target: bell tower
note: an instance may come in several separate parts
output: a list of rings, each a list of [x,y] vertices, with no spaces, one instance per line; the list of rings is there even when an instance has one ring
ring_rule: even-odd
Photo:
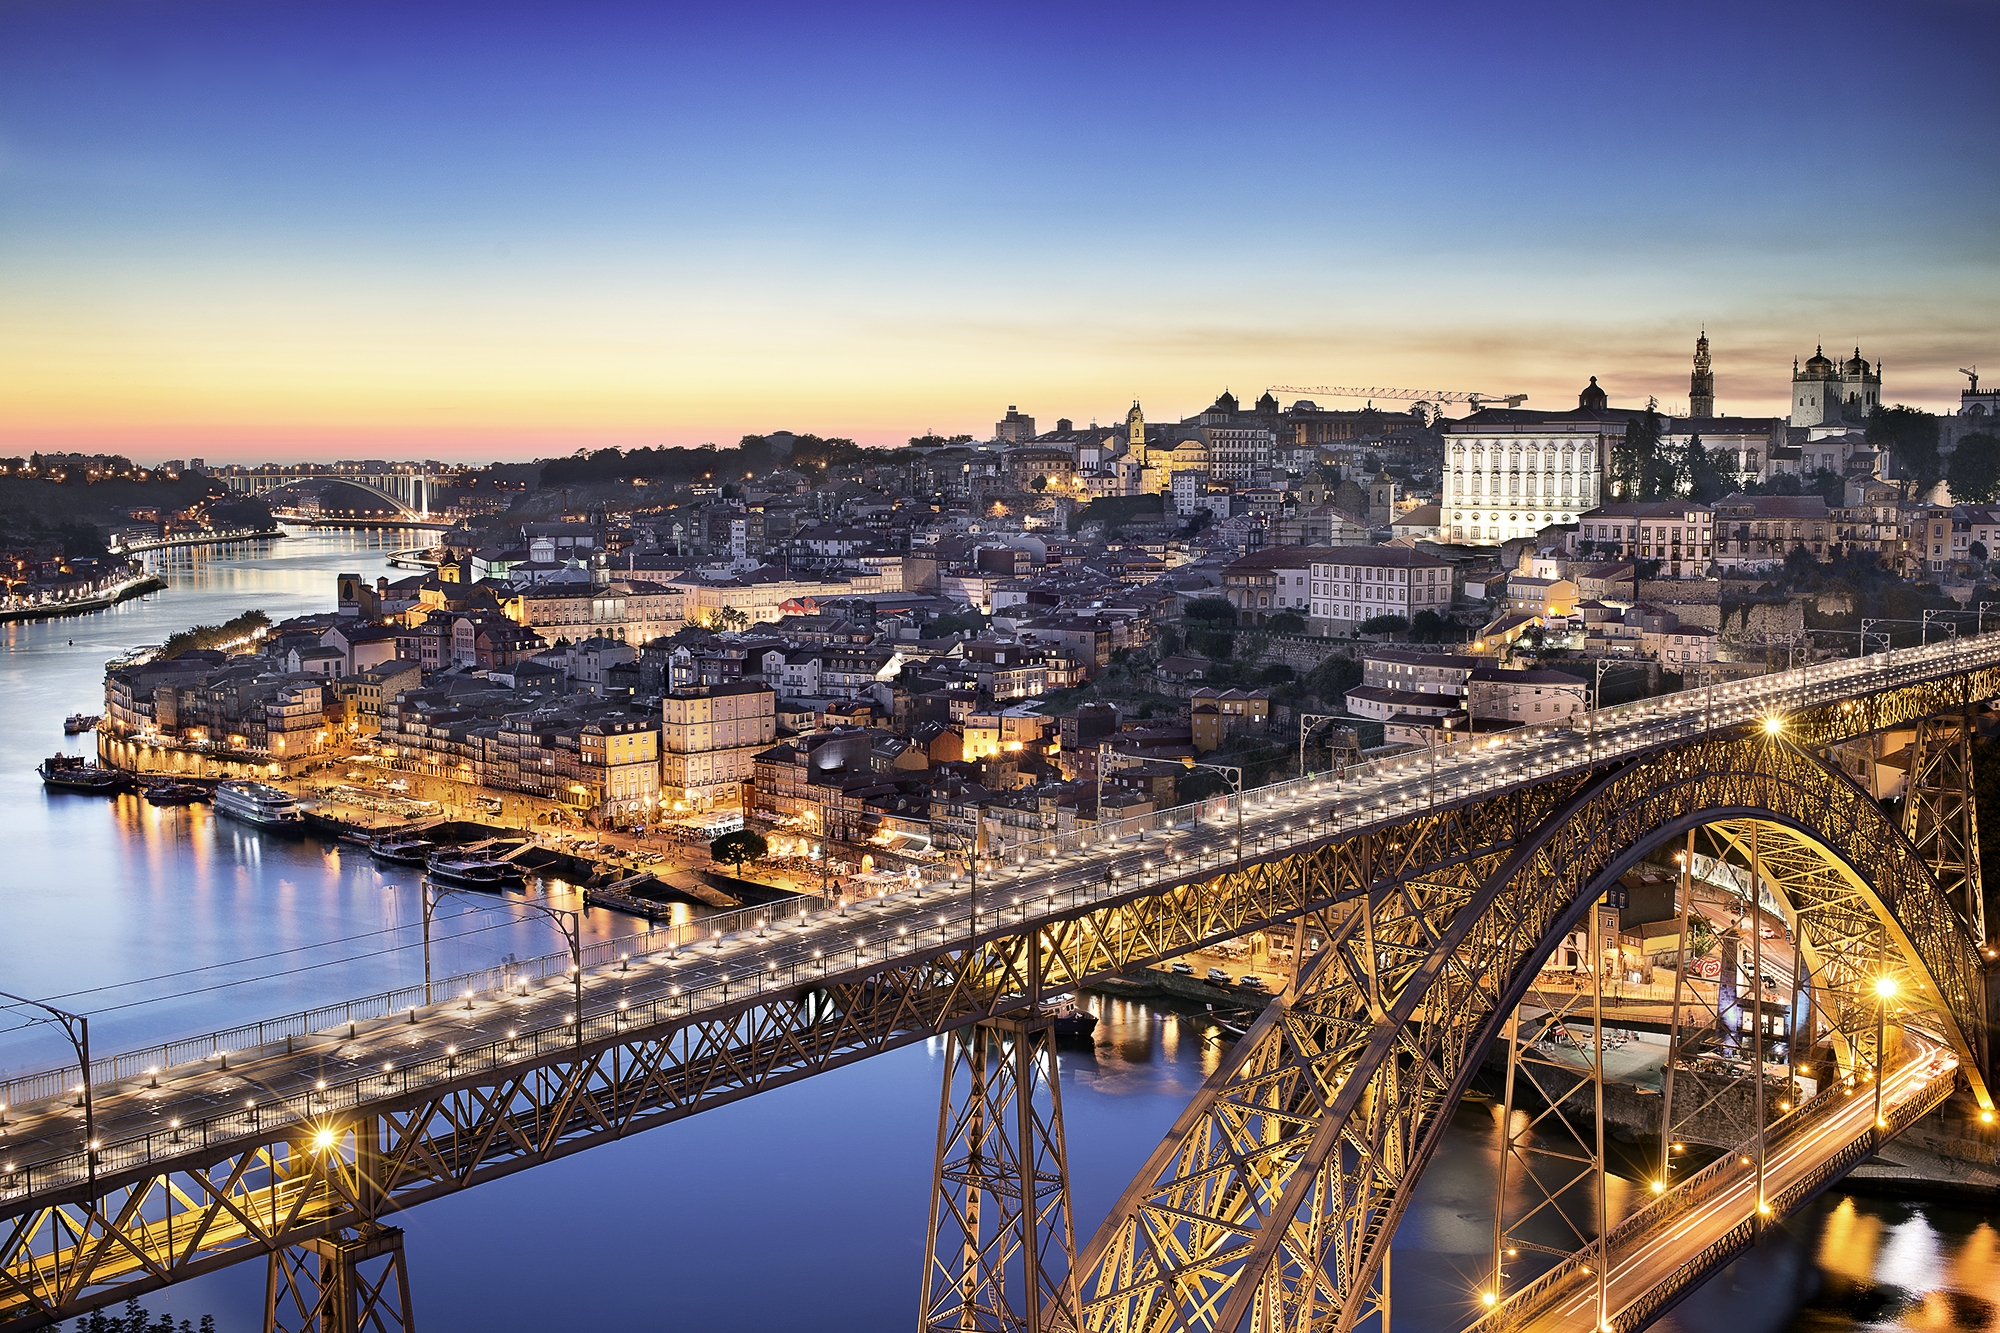
[[[1128,452],[1141,459],[1145,458],[1146,441],[1145,424],[1142,410],[1139,402],[1135,400],[1126,418]]]
[[[1695,419],[1715,416],[1714,387],[1708,339],[1704,329],[1698,338],[1694,355],[1689,398],[1689,415]]]

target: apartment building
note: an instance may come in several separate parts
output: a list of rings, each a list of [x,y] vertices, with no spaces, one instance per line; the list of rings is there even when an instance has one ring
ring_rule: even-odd
[[[776,738],[776,692],[762,682],[740,682],[671,691],[663,697],[660,797],[675,810],[702,810],[740,805],[744,785],[753,779],[755,754],[772,746]]]
[[[1393,547],[1339,547],[1316,554],[1310,566],[1310,621],[1315,632],[1324,633],[1383,615],[1397,615],[1409,619],[1424,609],[1440,615],[1448,613],[1453,597],[1453,569],[1448,562],[1412,549]]]

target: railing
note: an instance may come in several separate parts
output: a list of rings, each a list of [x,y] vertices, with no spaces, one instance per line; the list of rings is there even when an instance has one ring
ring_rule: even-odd
[[[565,950],[534,958],[505,963],[436,980],[428,987],[417,983],[354,999],[149,1046],[91,1061],[93,1091],[124,1082],[155,1078],[186,1066],[244,1053],[333,1031],[363,1021],[377,1020],[437,1003],[489,996],[552,977],[567,979],[573,958]],[[803,920],[830,912],[831,908],[804,898],[762,907],[740,909],[591,942],[582,948],[582,966],[589,968],[625,961],[636,955],[670,953],[717,936],[763,928],[780,917]],[[78,1076],[66,1066],[0,1081],[0,1113],[81,1093]]]
[[[785,992],[801,984],[819,982],[841,971],[837,959],[793,959],[788,966],[748,972],[743,979],[720,979],[685,990],[678,986],[635,1004],[624,999],[594,1012],[586,1005],[580,1026],[573,1011],[560,1021],[436,1056],[395,1064],[302,1093],[263,1100],[249,1099],[241,1107],[190,1120],[172,1121],[164,1128],[102,1144],[93,1152],[78,1152],[30,1165],[0,1164],[0,1202],[89,1183],[99,1177],[149,1166],[219,1144],[269,1138],[273,1130],[324,1122],[331,1113],[356,1110],[381,1098],[422,1092],[486,1071],[573,1051],[632,1030],[678,1020],[770,991]],[[949,987],[956,983],[955,975],[939,969],[927,981]],[[897,950],[905,956],[924,951],[912,940]],[[556,979],[566,992],[570,982],[564,953],[562,975]],[[880,945],[884,962],[893,957],[891,940]],[[526,980],[516,983],[521,994],[527,991]]]
[[[1070,857],[1093,859],[1144,846],[1146,835],[1191,829],[1206,817],[1218,826],[1233,826],[1244,802],[1269,806],[1303,797],[1325,801],[1353,797],[1356,788],[1412,770],[1416,779],[1483,757],[1502,767],[1497,780],[1488,772],[1480,791],[1500,789],[1658,745],[1664,738],[1651,733],[1606,736],[1629,723],[1680,721],[1668,739],[1754,719],[1775,700],[1793,708],[1852,696],[1857,676],[1878,689],[1944,660],[1957,670],[2000,658],[2000,631],[1985,635],[1776,673],[1723,688],[1719,701],[1710,686],[1579,715],[1510,738],[1508,743],[1560,735],[1574,742],[1587,727],[1595,739],[1588,755],[1578,760],[1570,750],[1550,757],[1501,755],[1497,738],[1471,738],[1414,754],[1364,761],[1336,775],[1314,774],[1223,797],[1011,845],[985,859],[1025,871],[1039,864],[1054,868]],[[92,1061],[92,1087],[118,1083],[398,1013],[427,1004],[423,985],[409,986]],[[804,900],[734,911],[594,942],[583,949],[582,966],[592,968],[643,953],[673,953],[695,942],[762,928],[780,914],[807,920],[837,911],[832,905]],[[1255,829],[1259,845],[1214,858],[1218,865],[1258,859],[1303,843],[1370,825],[1439,798],[1439,788],[1425,785],[1379,795],[1343,822],[1338,814],[1301,816],[1299,828]],[[430,986],[431,997],[455,1000],[492,994],[556,975],[567,976],[572,961],[567,951],[457,975]],[[0,1082],[0,1109],[27,1106],[78,1093],[78,1077],[61,1067]],[[1068,888],[1060,905],[1051,886],[1043,911],[1127,891],[1136,885],[1112,866],[1102,881]],[[955,887],[958,875],[940,870],[913,891]],[[1455,799],[1473,788],[1446,771],[1443,800]],[[1177,870],[1163,857],[1154,881]]]
[[[1621,1219],[1605,1237],[1605,1250],[1613,1255],[1626,1242],[1715,1198],[1755,1169],[1741,1166],[1740,1157],[1756,1143],[1748,1138],[1668,1191]],[[1771,1200],[1775,1216],[1785,1216],[1878,1147],[1879,1140],[1894,1135],[1942,1103],[1956,1086],[1956,1069],[1938,1074],[1884,1117],[1887,1127],[1881,1135],[1863,1134]],[[1521,1326],[1544,1311],[1549,1303],[1580,1285],[1597,1253],[1596,1243],[1568,1257],[1506,1297],[1498,1307],[1473,1326],[1483,1333],[1501,1333]],[[1837,1080],[1766,1129],[1765,1153],[1849,1102],[1849,1089]],[[1697,1272],[1718,1260],[1712,1245],[1678,1271]],[[1618,1323],[1621,1330],[1640,1323]],[[1727,1235],[1715,1244],[1726,1245]]]

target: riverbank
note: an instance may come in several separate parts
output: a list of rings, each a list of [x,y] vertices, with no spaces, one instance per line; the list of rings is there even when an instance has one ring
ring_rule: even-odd
[[[148,574],[122,583],[111,589],[83,598],[28,607],[0,610],[0,623],[34,621],[86,614],[156,591],[164,590],[168,586],[165,580],[156,575]]]
[[[229,544],[244,541],[278,539],[287,535],[277,526],[265,529],[246,529],[150,540],[112,548],[114,555],[132,555],[167,549]]]

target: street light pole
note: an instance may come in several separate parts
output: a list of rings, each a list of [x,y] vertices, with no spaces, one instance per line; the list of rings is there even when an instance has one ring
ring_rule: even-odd
[[[1242,821],[1243,817],[1243,771],[1241,767],[1200,762],[1190,757],[1183,760],[1183,765],[1190,769],[1205,769],[1221,773],[1232,782],[1235,794],[1236,814],[1236,863],[1240,869],[1243,856]]]
[[[0,990],[0,997],[39,1009],[49,1014],[61,1026],[77,1055],[79,1062],[85,1124],[87,1173],[93,1197],[96,1190],[97,1140],[94,1121],[94,1106],[87,1015],[73,1013],[46,1003]]]

